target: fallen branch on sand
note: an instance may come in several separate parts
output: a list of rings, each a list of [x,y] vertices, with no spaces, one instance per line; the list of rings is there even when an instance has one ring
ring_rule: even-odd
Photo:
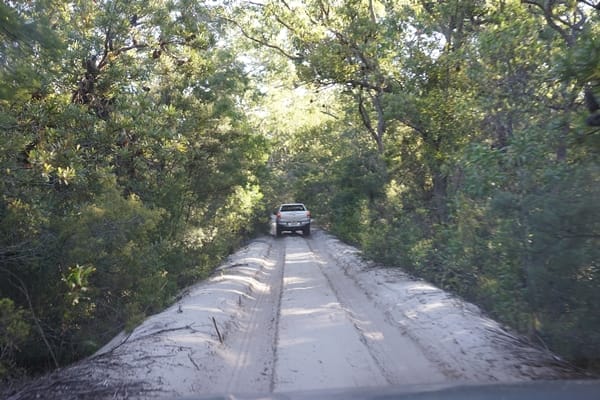
[[[222,345],[223,343],[223,338],[218,328],[216,321],[214,317],[211,317],[212,319],[213,324],[217,334],[219,340]]]

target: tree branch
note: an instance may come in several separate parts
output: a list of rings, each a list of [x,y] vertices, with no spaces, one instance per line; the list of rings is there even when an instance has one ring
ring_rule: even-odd
[[[300,61],[304,58],[300,56],[295,56],[289,53],[280,47],[271,43],[265,38],[257,38],[248,33],[241,24],[234,20],[226,17],[220,17],[221,19],[234,25],[239,29],[243,36],[252,41],[262,46],[275,50],[285,57],[291,60],[296,61]]]
[[[383,151],[380,138],[378,136],[376,131],[373,127],[370,116],[369,116],[364,104],[364,99],[362,95],[363,88],[361,88],[358,93],[357,98],[358,96],[358,110],[362,120],[363,124],[377,144],[378,150]]]
[[[383,153],[383,137],[387,126],[385,118],[384,113],[383,107],[381,103],[381,91],[378,91],[374,94],[370,93],[371,99],[376,111],[377,115],[377,132],[376,130],[377,138],[377,143],[379,151]]]
[[[541,10],[549,26],[557,32],[565,41],[568,47],[573,47],[575,44],[575,32],[582,27],[586,20],[585,16],[581,10],[577,8],[576,12],[581,18],[579,22],[575,23],[570,23],[560,18],[554,14],[553,9],[554,1],[547,1],[541,2],[534,0],[521,0],[521,4],[533,5]],[[570,33],[557,24],[556,20],[568,27],[571,31]]]

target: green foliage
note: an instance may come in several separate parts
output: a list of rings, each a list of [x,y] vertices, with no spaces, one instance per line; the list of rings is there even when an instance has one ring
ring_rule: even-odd
[[[30,333],[30,327],[26,319],[26,313],[21,309],[15,306],[14,302],[10,299],[3,297],[0,301],[0,382],[11,377],[15,377],[16,373],[14,362],[14,355]]]
[[[46,72],[35,71],[34,62],[44,62],[53,57],[57,56],[64,47],[57,34],[51,27],[51,16],[44,12],[50,8],[57,6],[60,2],[53,0],[42,0],[27,4],[13,4],[9,6],[5,1],[0,6],[0,19],[2,26],[0,33],[0,101],[28,98],[33,93],[39,93],[40,87],[47,77]]]
[[[171,294],[165,290],[168,284],[166,267],[162,264],[160,234],[157,228],[165,211],[148,209],[134,194],[124,199],[116,189],[107,188],[93,203],[81,207],[78,214],[72,215],[60,222],[60,257],[57,261],[60,266],[71,266],[65,271],[63,280],[68,287],[66,308],[64,318],[69,325],[78,326],[83,321],[100,320],[111,325],[118,321],[127,321],[138,316],[134,313],[128,314],[126,304],[138,304],[150,313],[163,307]],[[77,334],[85,338],[89,331]],[[109,294],[100,288],[110,288]]]
[[[262,198],[261,181],[267,157],[267,140],[255,133],[244,113],[242,100],[252,95],[242,62],[216,39],[223,33],[214,16],[219,9],[195,2],[143,1],[66,2],[39,0],[23,5],[18,2],[0,5],[0,67],[0,171],[0,296],[2,303],[1,375],[14,366],[33,373],[56,367],[92,353],[122,329],[132,329],[147,316],[169,304],[180,289],[208,276],[219,262],[255,229]]]
[[[587,110],[581,105],[583,86],[598,90],[598,13],[583,2],[570,2],[570,9],[554,3],[550,21],[539,7],[527,7],[517,1],[490,2],[480,1],[414,2],[410,4],[373,1],[315,2],[291,6],[269,1],[268,14],[279,24],[248,28],[244,34],[274,47],[293,61],[298,80],[320,91],[338,91],[328,103],[336,118],[309,129],[298,127],[294,134],[274,143],[275,154],[286,154],[273,168],[287,194],[308,196],[318,210],[318,221],[347,241],[359,244],[366,254],[387,265],[399,265],[479,304],[495,317],[585,367],[599,368],[600,324],[594,308],[599,304],[597,197],[598,130],[584,125]],[[286,35],[272,35],[282,29]]]
[[[565,168],[560,175],[550,177],[542,194],[531,199],[529,222],[531,226],[531,250],[530,275],[533,283],[530,295],[535,308],[540,325],[538,329],[549,344],[587,366],[599,361],[592,356],[600,353],[600,337],[595,328],[599,321],[596,313],[590,312],[590,305],[599,304],[600,298],[597,283],[600,278],[600,270],[597,263],[600,256],[599,243],[600,223],[600,212],[594,204],[599,195],[598,163],[578,165],[577,169]]]

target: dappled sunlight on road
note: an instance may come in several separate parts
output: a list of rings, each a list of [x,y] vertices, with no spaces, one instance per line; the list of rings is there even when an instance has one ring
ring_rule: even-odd
[[[173,335],[168,339],[175,344],[179,344],[183,345],[188,344],[196,344],[207,343],[215,340],[208,335],[200,333],[182,333]]]
[[[286,255],[286,265],[291,264],[295,264],[308,262],[313,260],[312,253],[307,252],[305,253],[300,253],[290,254]]]
[[[425,312],[438,309],[441,308],[448,308],[448,304],[446,303],[447,304],[440,302],[431,302],[433,303],[428,303],[421,306],[420,309],[421,312]]]
[[[245,277],[233,275],[223,275],[223,279],[224,279],[230,282],[238,282],[243,283],[249,285],[253,291],[267,292],[269,290],[269,286],[257,280],[253,277]]]
[[[308,387],[317,388],[332,388],[346,386],[363,386],[382,385],[386,382],[368,351],[364,346],[347,310],[340,304],[335,294],[320,270],[322,263],[307,246],[305,241],[288,241],[286,248],[285,265],[279,324],[280,329],[277,356],[277,374],[275,391],[297,390]],[[371,336],[375,338],[381,338],[382,334],[374,331]]]
[[[188,312],[188,311],[203,312],[214,314],[220,314],[224,312],[221,308],[213,307],[200,306],[190,305],[186,305],[185,307],[185,311]]]
[[[315,288],[315,286],[303,286],[301,287],[293,287],[288,289],[288,291],[309,291]]]
[[[369,339],[375,341],[382,341],[385,339],[383,333],[379,331],[374,331],[372,332],[363,332],[363,335]]]
[[[329,303],[317,308],[302,307],[294,308],[286,308],[281,310],[281,316],[287,317],[300,316],[311,316],[315,318],[315,319],[321,316],[326,316],[331,319],[333,314],[342,310],[339,303]]]
[[[296,276],[291,276],[293,277],[285,277],[284,280],[284,285],[285,283],[286,287],[292,285],[300,285],[304,284],[309,281],[309,280],[305,278],[301,278]]]

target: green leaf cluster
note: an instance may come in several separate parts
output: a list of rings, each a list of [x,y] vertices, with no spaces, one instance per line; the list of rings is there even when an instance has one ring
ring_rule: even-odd
[[[0,379],[11,378],[12,368],[32,373],[54,368],[91,354],[123,329],[132,330],[143,318],[169,305],[182,288],[210,275],[217,264],[257,229],[262,198],[261,181],[267,157],[267,140],[255,132],[245,113],[245,103],[254,93],[242,64],[221,37],[226,33],[215,17],[221,8],[190,1],[42,1],[14,2],[0,5],[0,172],[0,303],[2,323],[0,330]]]

